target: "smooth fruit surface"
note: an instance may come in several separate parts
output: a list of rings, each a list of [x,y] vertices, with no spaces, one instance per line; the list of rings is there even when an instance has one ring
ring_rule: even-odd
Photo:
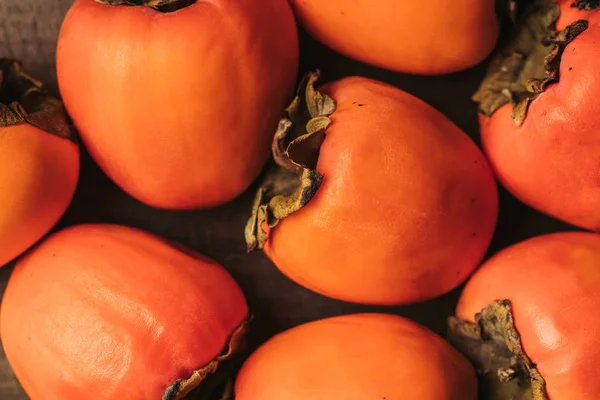
[[[25,123],[0,128],[0,214],[0,266],[4,265],[25,251],[48,232],[59,220],[70,203],[76,188],[79,175],[79,150],[77,144],[67,139],[51,134],[31,125]]]
[[[310,202],[303,208],[282,220],[270,232],[264,250],[285,275],[306,287],[324,295],[347,301],[374,304],[391,304],[410,303],[434,298],[455,288],[469,276],[485,254],[494,230],[498,207],[497,190],[493,175],[482,153],[466,134],[435,109],[418,99],[387,84],[360,77],[352,77],[333,82],[320,90],[335,99],[336,107],[321,148],[316,170],[324,176],[322,184]]]
[[[342,0],[292,0],[292,5],[301,23],[313,37],[326,45],[347,56],[379,67],[402,72],[421,74],[442,74],[466,69],[484,60],[496,44],[499,29],[493,0],[433,0],[426,3],[411,1],[385,0],[357,0],[350,2]]]
[[[271,138],[281,111],[293,93],[298,65],[298,48],[296,27],[291,9],[285,0],[201,0],[175,12],[163,13],[144,6],[113,6],[100,4],[93,0],[76,0],[64,20],[57,46],[57,69],[59,86],[66,107],[74,121],[88,150],[107,175],[132,196],[151,206],[169,209],[193,209],[219,205],[232,199],[244,191],[256,177],[267,160]]]
[[[439,337],[423,327],[401,317],[378,314],[359,314],[331,318],[305,324],[279,334],[262,346],[247,360],[237,379],[235,387],[236,400],[323,400],[334,399],[357,400],[371,399],[434,400],[476,400],[477,386],[474,370],[464,358]]]
[[[226,270],[212,261],[179,247],[175,247],[159,238],[136,229],[109,225],[81,225],[58,232],[43,242],[18,263],[8,283],[0,313],[0,333],[9,363],[29,396],[34,400],[135,400],[160,399],[165,389],[179,379],[187,379],[197,370],[205,366],[223,351],[233,332],[249,316],[243,293]]]
[[[546,389],[550,400],[583,400],[600,398],[600,383],[594,378],[596,371],[595,365],[600,361],[600,349],[597,342],[600,335],[600,320],[597,316],[597,308],[600,301],[600,234],[567,232],[539,236],[514,245],[495,255],[479,269],[465,287],[457,308],[457,317],[472,322],[476,314],[496,300],[511,300],[515,325],[520,335],[523,348],[546,382]]]

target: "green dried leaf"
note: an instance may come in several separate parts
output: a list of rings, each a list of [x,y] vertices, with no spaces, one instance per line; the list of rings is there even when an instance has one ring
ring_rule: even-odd
[[[560,15],[560,7],[551,0],[539,0],[534,3],[524,14],[513,39],[501,50],[491,63],[487,73],[480,87],[473,97],[474,101],[478,103],[480,112],[487,116],[491,116],[496,110],[509,103],[513,106],[512,117],[516,125],[521,125],[525,119],[529,104],[545,90],[547,86],[559,80],[560,63],[562,55],[566,46],[587,28],[587,21],[581,20],[575,22],[567,27],[561,32],[557,32],[554,27]]]
[[[75,134],[68,124],[65,110],[61,101],[49,95],[41,83],[26,73],[19,62],[9,59],[0,59],[0,128],[25,123],[30,124],[59,137],[75,141]]]
[[[329,121],[327,117],[318,117],[307,124],[307,130],[310,132],[295,139],[289,144],[287,151],[290,160],[302,168],[315,169],[317,165],[319,153],[321,145],[325,138],[325,131],[330,122],[324,123],[325,119]]]
[[[330,97],[317,91],[314,86],[319,77],[319,72],[307,74],[300,85],[296,97],[286,110],[286,117],[282,118],[274,136],[272,148],[273,161],[256,195],[252,210],[252,214],[246,226],[245,233],[248,251],[261,250],[269,237],[263,228],[264,223],[270,228],[275,227],[279,221],[304,207],[314,196],[322,183],[323,177],[316,169],[320,148],[325,136],[325,132],[331,121],[328,117],[336,110],[335,101]]]
[[[480,397],[489,400],[548,400],[545,388],[545,382],[533,363],[526,354],[522,346],[519,333],[515,327],[511,303],[508,299],[494,302],[475,316],[475,323],[460,320],[454,317],[449,318],[449,327],[448,340],[468,359],[473,363],[479,376]]]

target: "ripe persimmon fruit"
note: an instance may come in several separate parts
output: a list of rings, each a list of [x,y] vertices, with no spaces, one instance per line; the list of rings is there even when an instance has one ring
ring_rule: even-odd
[[[459,301],[456,312],[457,318],[451,319],[450,330],[452,342],[471,359],[482,374],[483,398],[505,399],[562,400],[587,400],[600,398],[600,383],[595,377],[600,354],[596,341],[600,335],[600,320],[597,310],[600,299],[600,234],[585,232],[560,232],[531,238],[503,250],[488,260],[473,276],[466,285]]]
[[[600,141],[598,134],[597,114],[600,107],[600,98],[594,94],[600,90],[600,80],[597,74],[600,49],[597,44],[600,39],[600,14],[594,8],[600,5],[598,1],[561,1],[537,0],[523,15],[511,41],[500,50],[480,88],[473,98],[479,103],[482,144],[491,165],[502,185],[524,203],[546,214],[576,226],[595,231],[600,230]]]
[[[80,163],[79,148],[74,135],[68,124],[62,103],[57,99],[49,95],[42,84],[25,72],[20,62],[0,58],[0,266],[4,265],[18,256],[40,239],[58,222],[72,200],[78,182]]]
[[[269,142],[283,108],[292,96],[298,69],[297,30],[292,12],[286,0],[134,0],[76,0],[63,21],[57,47],[57,70],[59,87],[66,107],[91,155],[110,178],[132,196],[151,206],[167,209],[194,209],[214,206],[227,202],[242,193],[258,175],[268,158]]]
[[[497,189],[493,175],[482,153],[471,139],[438,111],[411,95],[384,83],[360,77],[345,78],[326,85],[318,91],[314,86],[319,74],[308,74],[300,86],[298,96],[287,110],[287,118],[282,119],[273,143],[274,165],[257,194],[252,215],[246,227],[246,238],[249,250],[263,249],[282,272],[301,285],[327,296],[347,301],[369,304],[405,304],[431,299],[452,290],[467,278],[485,255],[494,231],[498,209]]]
[[[9,363],[31,400],[145,400],[150,399],[179,400],[194,389],[204,390],[219,373],[241,345],[248,318],[248,308],[242,291],[224,268],[203,256],[150,234],[136,229],[112,225],[79,225],[54,233],[18,262],[6,288],[0,312],[0,335]]]
[[[252,354],[242,367],[235,384],[235,400],[300,400],[335,399],[354,400],[377,399],[428,400],[477,400],[477,383],[474,368],[454,349],[440,337],[424,327],[404,318],[393,315],[379,314],[356,314],[323,319],[295,327],[273,337]]]
[[[290,0],[301,25],[318,41],[347,56],[379,67],[402,72],[420,74],[440,74],[460,71],[478,64],[490,54],[496,43],[499,31],[499,24],[495,9],[496,0],[430,0],[426,2],[390,0],[355,0],[351,2],[343,0]]]

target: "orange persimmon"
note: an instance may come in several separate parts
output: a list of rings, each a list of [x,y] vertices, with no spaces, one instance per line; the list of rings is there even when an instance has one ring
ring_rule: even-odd
[[[291,0],[293,8],[300,22],[311,35],[322,43],[347,56],[379,67],[402,72],[421,74],[438,74],[454,72],[472,67],[485,59],[495,46],[498,37],[499,25],[495,10],[495,0],[431,0],[426,2],[390,0],[357,0],[350,2],[342,0]]]
[[[597,314],[600,301],[600,235],[586,232],[562,232],[539,236],[514,245],[496,254],[479,269],[465,287],[457,307],[457,319],[453,319],[451,331],[459,348],[464,349],[484,375],[486,398],[503,398],[547,400],[587,400],[600,398],[600,382],[595,378],[600,357],[600,348],[596,342],[600,336],[600,319]]]
[[[600,59],[600,15],[597,11],[585,9],[600,3],[581,1],[561,1],[557,4],[548,1],[538,0],[524,16],[517,34],[493,63],[486,78],[474,98],[479,103],[482,145],[499,180],[514,196],[535,209],[568,223],[590,230],[600,231],[600,138],[598,134],[597,114],[600,107],[600,97],[596,95],[596,90],[600,91],[600,80],[597,73]]]
[[[424,327],[404,318],[393,315],[379,314],[356,314],[325,319],[305,324],[279,334],[271,339],[250,356],[239,373],[235,386],[235,400],[308,400],[327,399],[362,400],[368,399],[437,400],[475,400],[477,396],[477,383],[474,368],[455,350],[441,338]]]
[[[0,266],[4,265],[25,251],[46,234],[59,220],[72,200],[77,184],[79,173],[79,149],[72,132],[68,125],[62,103],[47,94],[42,84],[24,72],[20,63],[13,60],[1,59],[0,66]]]
[[[66,107],[91,155],[109,177],[132,196],[151,206],[168,209],[192,209],[214,206],[229,201],[244,191],[258,175],[268,158],[269,141],[282,109],[292,96],[297,75],[298,49],[296,25],[287,0],[142,0],[132,1],[110,0],[76,0],[64,20],[57,46],[57,69],[59,86]]]
[[[494,231],[498,208],[497,190],[493,175],[482,153],[469,137],[439,112],[416,97],[384,83],[360,77],[350,77],[328,84],[319,91],[314,88],[318,73],[306,77],[274,138],[273,151],[276,164],[257,193],[252,216],[245,229],[249,251],[262,248],[284,274],[305,287],[330,297],[353,302],[373,304],[397,304],[424,301],[446,293],[466,280],[484,256]]]
[[[200,255],[148,233],[136,229],[112,225],[80,225],[63,230],[49,237],[19,261],[8,283],[0,311],[0,335],[9,362],[17,377],[32,400],[116,400],[179,399],[219,371],[226,359],[235,354],[242,339],[248,316],[247,304],[240,288],[223,267]]]

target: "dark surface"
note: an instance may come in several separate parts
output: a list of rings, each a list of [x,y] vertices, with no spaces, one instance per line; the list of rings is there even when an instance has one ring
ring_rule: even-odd
[[[251,338],[252,348],[278,332],[304,322],[329,316],[366,311],[386,311],[406,316],[427,326],[437,333],[444,333],[446,318],[452,313],[459,290],[430,302],[406,307],[383,308],[359,306],[331,300],[307,291],[284,277],[262,254],[246,255],[243,230],[249,212],[253,193],[252,189],[233,202],[217,209],[191,213],[164,212],[147,207],[130,198],[110,182],[84,153],[80,184],[72,205],[59,226],[93,222],[118,223],[141,228],[180,242],[217,260],[229,270],[241,285],[256,316]],[[469,100],[484,72],[483,66],[458,74],[434,77],[418,77],[386,72],[344,58],[303,36],[302,41],[302,71],[319,67],[322,72],[322,82],[350,75],[362,75],[391,83],[419,97],[438,109],[476,140],[478,134],[476,106]],[[0,57],[10,56],[21,59],[30,72],[56,89],[54,62],[55,43],[62,18],[72,0],[1,0],[0,5]],[[502,191],[499,224],[490,252],[539,233],[570,229],[564,225],[529,209]],[[22,400],[27,398],[14,377],[1,351],[0,353],[0,400]],[[0,295],[11,272],[10,267],[0,268]]]

